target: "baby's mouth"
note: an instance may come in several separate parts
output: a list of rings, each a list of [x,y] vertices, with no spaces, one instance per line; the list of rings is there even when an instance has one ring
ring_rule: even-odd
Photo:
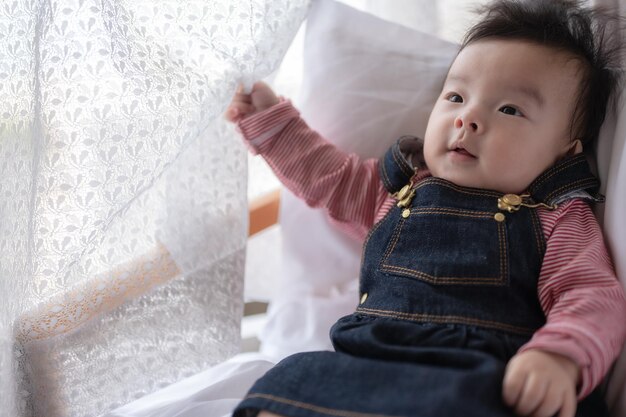
[[[472,158],[476,158],[476,156],[471,153],[464,148],[458,146],[451,149],[450,150],[450,151],[455,153],[461,155]]]

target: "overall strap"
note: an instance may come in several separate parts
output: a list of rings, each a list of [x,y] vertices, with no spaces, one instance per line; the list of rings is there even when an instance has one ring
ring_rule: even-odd
[[[596,202],[603,201],[603,196],[598,193],[600,182],[592,173],[590,167],[584,154],[581,153],[564,159],[545,171],[531,183],[528,189],[532,199],[537,202],[541,202],[550,205],[557,204],[572,197],[582,197]]]
[[[398,191],[408,183],[415,173],[417,168],[425,166],[423,159],[423,141],[417,137],[411,136],[402,136],[393,144],[379,161],[379,175],[387,191],[392,194]]]

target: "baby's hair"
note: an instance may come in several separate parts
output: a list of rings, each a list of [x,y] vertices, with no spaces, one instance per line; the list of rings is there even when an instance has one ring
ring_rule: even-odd
[[[582,70],[581,81],[570,126],[571,139],[580,139],[584,143],[589,143],[597,138],[606,114],[608,103],[614,95],[621,80],[620,71],[623,47],[621,43],[622,21],[616,13],[610,14],[606,9],[582,7],[580,0],[496,0],[479,11],[485,16],[465,34],[461,49],[476,41],[492,38],[511,40],[522,40],[557,49],[570,54],[581,62]]]

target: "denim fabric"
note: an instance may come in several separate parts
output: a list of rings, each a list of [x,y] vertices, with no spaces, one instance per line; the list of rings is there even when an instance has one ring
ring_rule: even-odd
[[[421,150],[423,146],[421,142],[418,138],[410,136],[403,136],[389,149],[379,162],[379,175],[383,183],[388,190],[393,189],[397,190],[406,185],[415,173],[415,169],[410,161],[405,158],[405,153],[409,153],[413,149],[417,149]]]
[[[235,417],[253,415],[262,409],[292,417],[314,417],[329,416],[362,417],[387,416],[456,417],[515,416],[501,401],[502,380],[507,362],[546,320],[537,298],[537,282],[545,250],[545,243],[537,210],[546,208],[523,207],[513,212],[505,211],[503,222],[493,216],[502,212],[498,207],[499,192],[458,186],[440,178],[431,177],[414,184],[415,194],[408,207],[395,207],[372,229],[365,243],[360,280],[361,302],[354,313],[339,320],[330,331],[336,352],[317,352],[297,354],[286,358],[257,382],[235,412]],[[596,195],[598,182],[590,173],[584,158],[577,156],[563,161],[548,170],[535,180],[529,189],[528,203],[544,202],[548,205],[578,191]],[[413,173],[397,143],[380,161],[381,177],[389,192],[395,192],[409,181]],[[600,394],[596,392],[579,404],[578,417],[600,417],[608,415]]]
[[[528,192],[531,196],[531,200],[538,202],[543,202],[550,205],[555,203],[565,201],[568,196],[584,194],[588,196],[583,198],[588,199],[594,202],[600,202],[604,201],[604,197],[598,193],[600,187],[600,183],[596,177],[592,174],[585,155],[581,153],[562,161],[554,167],[546,171],[534,180],[529,187]]]
[[[353,341],[358,350],[358,354],[347,353],[342,350],[335,352],[308,352],[293,355],[283,360],[257,381],[245,399],[236,409],[233,417],[254,417],[261,410],[267,410],[280,415],[296,417],[326,417],[330,416],[353,417],[517,417],[501,400],[502,384],[507,357],[517,340],[508,340],[510,336],[465,326],[417,324],[391,319],[362,316],[357,316],[357,320],[350,320],[353,325],[357,322],[377,341],[367,340],[363,349],[357,345],[367,333],[357,331]],[[576,417],[609,417],[600,392],[596,391],[579,404]],[[387,339],[386,335],[392,335],[391,345]],[[405,344],[397,343],[401,335]]]
[[[418,182],[408,218],[401,216],[404,208],[394,207],[389,213],[370,233],[364,249],[360,288],[367,298],[358,308],[356,312],[384,317],[393,317],[419,322],[451,323],[472,325],[529,336],[546,322],[537,297],[537,285],[545,244],[536,210],[524,207],[514,213],[505,213],[505,221],[499,222],[493,218],[498,211],[497,200],[501,193],[457,186],[443,179],[430,177]]]

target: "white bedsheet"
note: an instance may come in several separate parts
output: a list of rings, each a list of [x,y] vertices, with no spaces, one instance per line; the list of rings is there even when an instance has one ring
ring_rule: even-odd
[[[239,403],[253,383],[257,379],[273,366],[274,362],[267,356],[255,353],[238,355],[225,362],[185,379],[106,414],[100,417],[227,417],[231,415],[234,407]]]

